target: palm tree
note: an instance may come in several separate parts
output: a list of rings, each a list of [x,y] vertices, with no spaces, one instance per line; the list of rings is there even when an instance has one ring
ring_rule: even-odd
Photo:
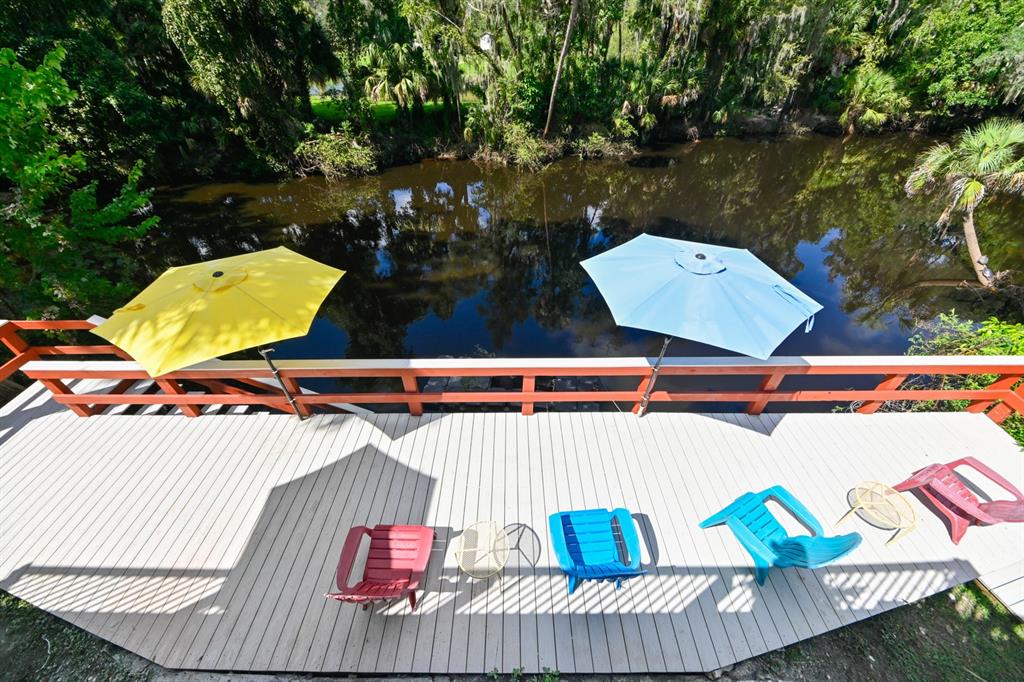
[[[987,258],[981,251],[974,223],[974,210],[987,195],[1000,193],[1024,194],[1024,122],[1010,119],[991,119],[977,128],[964,131],[951,144],[945,143],[935,145],[921,154],[905,185],[908,196],[941,192],[949,203],[937,221],[938,226],[947,225],[953,212],[962,213],[965,240],[978,281],[987,288],[994,287],[997,277],[987,265]]]
[[[542,136],[546,140],[548,136],[551,128],[553,118],[557,92],[562,73],[565,60],[568,53],[577,16],[579,4],[579,0],[571,0],[569,19],[568,18],[564,40],[560,54],[551,91],[546,121]]]

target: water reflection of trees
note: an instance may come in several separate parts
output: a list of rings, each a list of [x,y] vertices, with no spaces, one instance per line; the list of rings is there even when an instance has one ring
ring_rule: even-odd
[[[790,279],[804,269],[797,252],[801,243],[819,251],[830,282],[841,287],[843,311],[867,326],[895,311],[907,323],[956,306],[978,315],[1011,310],[1009,299],[956,288],[930,286],[931,281],[957,281],[971,275],[954,235],[939,235],[932,226],[934,206],[902,196],[902,178],[920,145],[905,138],[837,140],[814,138],[784,143],[758,143],[724,140],[655,152],[633,163],[564,160],[535,175],[465,163],[427,163],[331,186],[309,181],[260,186],[224,185],[195,188],[163,197],[164,232],[155,234],[146,259],[154,275],[167,266],[283,244],[350,272],[324,305],[325,315],[349,334],[349,356],[406,355],[408,327],[429,314],[449,320],[458,301],[482,295],[478,311],[498,352],[509,342],[517,325],[531,320],[547,331],[573,330],[579,335],[610,333],[609,314],[577,262],[644,232],[746,247]],[[1021,204],[1006,201],[986,209],[984,243],[997,269],[1020,267],[1023,240],[1011,217]]]

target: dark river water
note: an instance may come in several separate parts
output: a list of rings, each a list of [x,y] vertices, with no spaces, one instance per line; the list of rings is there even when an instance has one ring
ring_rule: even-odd
[[[951,309],[976,320],[992,314],[1019,319],[1021,304],[1001,295],[980,295],[977,290],[933,283],[972,277],[957,223],[946,234],[933,227],[942,205],[935,201],[906,198],[901,187],[916,154],[932,140],[911,136],[841,139],[812,136],[788,141],[711,140],[648,151],[630,161],[561,160],[538,174],[459,161],[429,161],[327,186],[320,178],[274,184],[211,184],[161,190],[154,202],[163,222],[149,251],[152,269],[283,245],[348,272],[325,303],[309,337],[280,344],[278,357],[594,356],[655,354],[661,342],[655,334],[617,327],[579,261],[643,233],[747,248],[825,306],[811,333],[794,332],[776,354],[903,354],[919,322]],[[1024,269],[1024,202],[988,199],[976,215],[983,245],[994,270]],[[678,340],[671,355],[726,354],[713,348]]]

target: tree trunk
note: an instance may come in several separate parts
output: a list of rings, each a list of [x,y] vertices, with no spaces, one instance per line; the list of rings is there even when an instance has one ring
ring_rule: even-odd
[[[992,288],[994,284],[993,278],[989,277],[984,273],[988,266],[979,262],[982,258],[983,254],[980,248],[974,223],[973,208],[969,208],[964,212],[963,229],[966,243],[973,267],[977,278],[981,285],[987,288]]]
[[[518,62],[520,55],[520,48],[517,40],[515,36],[505,7],[505,3],[503,2],[499,4],[500,12],[504,27],[515,56]]]
[[[570,13],[566,29],[565,36],[553,82],[549,103],[549,107],[545,127],[543,133],[543,138],[547,138],[552,124],[557,92],[564,64],[569,48],[578,10],[579,0],[571,0]]]

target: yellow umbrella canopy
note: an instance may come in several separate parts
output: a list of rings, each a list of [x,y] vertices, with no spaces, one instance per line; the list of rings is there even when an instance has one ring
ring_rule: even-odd
[[[307,334],[321,303],[345,272],[295,253],[284,246],[272,249],[179,267],[170,268],[93,332],[126,351],[154,377],[229,353]]]

